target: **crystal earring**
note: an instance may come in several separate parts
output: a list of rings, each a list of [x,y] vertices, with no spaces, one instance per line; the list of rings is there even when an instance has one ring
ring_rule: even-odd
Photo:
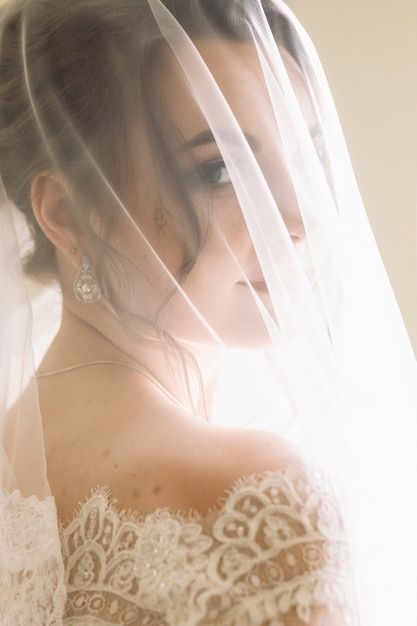
[[[86,304],[93,303],[101,297],[101,291],[90,260],[88,256],[83,256],[82,258],[80,271],[75,278],[73,285],[73,290],[76,297],[79,301]]]

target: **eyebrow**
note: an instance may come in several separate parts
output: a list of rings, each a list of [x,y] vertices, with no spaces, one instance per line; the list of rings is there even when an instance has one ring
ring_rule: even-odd
[[[181,145],[179,152],[192,148],[194,148],[211,143],[216,143],[213,133],[209,128],[196,135],[188,141]],[[254,152],[260,151],[262,145],[259,139],[248,133],[243,133],[250,146]],[[320,124],[317,122],[309,128],[310,135],[314,137],[321,132]],[[233,145],[236,144],[230,133],[226,132],[224,133],[229,143]]]
[[[187,150],[188,149],[197,147],[211,143],[217,143],[214,136],[212,131],[210,129],[206,129],[192,138],[181,146],[179,151]],[[243,133],[253,151],[259,151],[261,146],[260,140],[253,135],[247,133]],[[237,142],[233,138],[231,133],[225,131],[221,133],[226,139],[227,142],[232,145],[236,145]]]

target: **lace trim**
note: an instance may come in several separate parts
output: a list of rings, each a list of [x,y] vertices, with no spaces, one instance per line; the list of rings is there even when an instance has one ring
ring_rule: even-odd
[[[64,574],[55,503],[52,496],[40,500],[35,496],[23,497],[20,491],[16,490],[6,496],[0,493],[0,607],[1,625],[6,626],[60,626],[66,600],[66,590],[64,580]]]
[[[323,496],[327,495],[335,500],[334,492],[326,475],[320,468],[314,465],[309,465],[308,470],[301,464],[288,463],[282,465],[277,469],[270,469],[241,476],[231,483],[216,500],[215,504],[210,507],[205,514],[191,507],[184,509],[178,509],[167,506],[157,508],[149,514],[145,515],[134,509],[121,507],[117,498],[113,496],[110,486],[106,484],[98,484],[91,488],[90,493],[86,495],[84,499],[79,502],[72,515],[65,523],[58,519],[60,534],[65,533],[76,520],[87,506],[98,497],[103,499],[105,503],[105,508],[111,510],[123,522],[144,523],[149,518],[167,514],[171,517],[183,523],[195,522],[204,526],[208,526],[212,520],[219,516],[227,506],[231,497],[242,488],[249,486],[258,488],[264,479],[288,476],[287,487],[291,489],[291,481],[296,475],[298,479],[303,479],[305,484],[307,476],[308,491],[315,490]]]
[[[168,624],[174,626],[216,625],[239,626],[259,624],[281,625],[279,617],[292,611],[304,622],[308,622],[313,607],[320,606],[343,613],[341,624],[355,624],[355,608],[351,582],[350,560],[342,521],[333,492],[326,484],[323,474],[315,468],[309,468],[308,475],[300,467],[286,466],[277,470],[270,470],[241,477],[231,485],[205,515],[193,509],[183,510],[161,507],[146,516],[130,509],[119,509],[108,485],[95,487],[67,526],[60,525],[68,593],[66,624],[82,624],[86,615],[92,615],[98,624]]]

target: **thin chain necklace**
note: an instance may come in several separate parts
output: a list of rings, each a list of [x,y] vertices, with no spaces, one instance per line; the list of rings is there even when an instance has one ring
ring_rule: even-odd
[[[168,397],[179,407],[189,413],[191,413],[191,410],[184,407],[169,391],[165,389],[161,383],[150,374],[139,368],[130,364],[111,360],[95,360],[97,361],[88,362],[48,372],[37,374],[35,378],[45,378],[54,375],[71,371],[80,368],[92,365],[103,364],[110,364],[123,366],[132,369],[141,373],[150,380]]]

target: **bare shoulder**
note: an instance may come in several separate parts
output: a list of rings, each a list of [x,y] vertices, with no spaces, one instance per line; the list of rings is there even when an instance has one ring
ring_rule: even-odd
[[[194,453],[188,454],[181,470],[182,496],[184,500],[182,508],[194,508],[204,515],[210,508],[214,507],[235,482],[240,478],[270,470],[277,470],[290,463],[302,466],[303,460],[299,452],[288,440],[273,433],[256,429],[244,429],[213,425],[206,426],[203,445],[194,449]]]
[[[162,397],[157,398],[146,389],[140,394],[134,394],[124,378],[115,384],[114,376],[110,389],[119,389],[117,394],[103,391],[97,396],[93,383],[88,386],[88,390],[77,404],[59,409],[60,427],[56,427],[57,403],[42,402],[51,417],[47,431],[48,477],[55,497],[60,518],[64,521],[70,520],[78,504],[86,499],[94,485],[107,485],[122,509],[133,509],[146,516],[161,506],[183,511],[194,509],[204,514],[211,509],[239,477],[276,468],[297,458],[297,453],[286,439],[262,430],[238,428],[206,423],[183,412]],[[123,398],[119,390],[128,385],[128,392]]]
[[[288,441],[277,435],[262,430],[246,429],[209,424],[177,414],[173,421],[166,420],[164,427],[154,432],[153,442],[137,441],[136,445],[137,455],[130,455],[125,447],[117,457],[123,458],[118,470],[107,473],[106,483],[110,485],[113,494],[120,502],[121,506],[136,509],[146,516],[161,506],[184,512],[194,509],[204,516],[216,505],[239,478],[266,471],[278,469],[289,463],[301,463],[300,455]],[[116,453],[112,445],[112,456]]]
[[[295,462],[300,458],[297,449],[288,439],[271,432],[259,429],[238,428],[213,425],[211,431],[208,435],[208,439],[218,443],[221,460],[220,466],[225,472],[230,471],[232,475],[236,473],[240,475],[255,473],[271,469],[276,469],[289,462]]]
[[[286,439],[266,431],[222,426],[203,422],[178,414],[173,417],[172,412],[165,422],[160,422],[158,427],[154,424],[152,436],[137,438],[133,449],[123,445],[118,454],[113,441],[109,458],[115,458],[119,464],[118,470],[105,471],[103,466],[101,471],[122,506],[138,510],[146,516],[159,507],[168,507],[175,510],[186,512],[193,509],[204,515],[223,498],[227,490],[240,478],[267,470],[275,470],[286,464],[301,462],[300,455]],[[135,437],[133,433],[129,441],[135,442]]]

